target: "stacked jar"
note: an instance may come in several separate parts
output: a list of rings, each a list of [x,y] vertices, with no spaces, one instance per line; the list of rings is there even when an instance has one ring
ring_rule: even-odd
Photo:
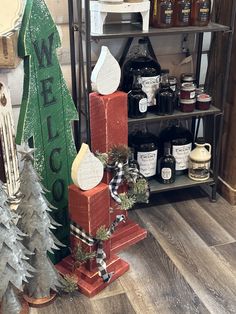
[[[155,28],[165,28],[174,27],[197,26],[207,26],[210,20],[211,4],[211,0],[151,0],[150,21],[150,25]],[[136,0],[124,0],[129,2],[133,2]]]
[[[180,98],[179,103],[180,111],[185,112],[192,112],[195,110],[196,100],[196,93],[195,76],[191,73],[185,74],[185,73],[181,75],[181,81],[180,94]]]

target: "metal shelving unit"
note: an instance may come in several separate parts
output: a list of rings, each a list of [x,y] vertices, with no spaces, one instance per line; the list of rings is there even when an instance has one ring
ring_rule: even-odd
[[[75,132],[77,132],[76,140],[78,148],[82,140],[90,144],[89,98],[89,94],[91,91],[91,83],[90,79],[92,66],[91,61],[91,41],[97,42],[101,39],[105,39],[109,40],[108,45],[112,39],[119,38],[126,38],[126,43],[125,48],[119,61],[121,66],[122,65],[128,52],[134,38],[141,37],[162,36],[177,34],[186,34],[191,33],[196,34],[197,38],[196,80],[199,86],[199,79],[202,53],[203,35],[206,32],[231,32],[229,27],[211,22],[208,26],[204,27],[191,26],[187,27],[175,27],[166,29],[150,28],[149,31],[142,31],[140,23],[128,23],[110,24],[104,25],[104,30],[102,35],[91,34],[90,27],[90,0],[84,0],[84,9],[82,7],[82,0],[76,0],[76,6],[73,0],[68,0],[70,31],[71,53],[72,87],[73,98],[77,106],[81,122],[75,125]],[[142,121],[147,123],[154,122],[158,123],[165,120],[182,119],[192,119],[192,130],[198,132],[200,118],[203,118],[204,128],[206,128],[210,118],[212,122],[212,146],[213,150],[212,167],[212,175],[209,180],[202,182],[192,181],[186,176],[177,177],[175,184],[165,185],[160,184],[155,180],[150,180],[151,192],[158,192],[208,184],[212,187],[211,199],[216,201],[216,184],[218,176],[219,159],[219,148],[221,141],[219,132],[222,126],[223,112],[212,105],[209,110],[205,111],[197,110],[191,113],[185,113],[177,111],[172,116],[159,116],[149,113],[145,119],[128,119],[129,125]],[[86,137],[82,139],[82,124],[84,124],[86,129]],[[76,72],[76,51],[77,51],[79,63],[78,72]],[[155,54],[150,43],[150,52],[155,59]],[[78,39],[78,48],[75,47],[75,35]],[[82,42],[86,43],[84,51]],[[82,10],[84,10],[84,16],[82,17]],[[228,73],[225,74],[227,79]],[[231,41],[229,39],[229,47]],[[227,87],[225,83],[224,89]],[[228,51],[229,56],[231,51]],[[86,66],[84,70],[84,63]]]

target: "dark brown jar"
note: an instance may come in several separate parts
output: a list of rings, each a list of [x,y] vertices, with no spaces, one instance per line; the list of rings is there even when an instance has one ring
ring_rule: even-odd
[[[207,26],[210,20],[211,4],[211,0],[192,0],[191,15],[191,25],[196,26]]]
[[[174,4],[174,0],[151,0],[150,21],[151,26],[157,28],[165,28],[172,27],[173,25],[173,16]]]
[[[180,27],[183,26],[188,26],[190,25],[191,9],[191,0],[177,0],[175,1],[174,10],[174,26]]]

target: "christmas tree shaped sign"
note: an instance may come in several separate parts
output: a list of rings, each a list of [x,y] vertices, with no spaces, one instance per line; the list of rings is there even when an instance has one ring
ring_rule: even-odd
[[[64,233],[60,235],[60,240],[65,240],[69,234],[69,226],[65,209],[67,206],[67,187],[71,182],[70,173],[71,165],[76,155],[76,151],[72,134],[71,121],[77,119],[77,113],[70,94],[66,86],[56,54],[56,50],[60,45],[59,33],[47,7],[43,0],[27,0],[19,37],[18,48],[20,57],[24,58],[24,89],[19,120],[18,124],[16,141],[18,145],[29,140],[36,149],[34,165],[41,178],[43,184],[47,190],[52,191],[46,195],[50,203],[59,209],[56,214],[54,212],[54,218],[65,226]]]

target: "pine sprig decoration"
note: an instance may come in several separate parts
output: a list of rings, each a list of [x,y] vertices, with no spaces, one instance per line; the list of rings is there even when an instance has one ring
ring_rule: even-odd
[[[136,199],[135,195],[129,195],[126,193],[120,193],[119,196],[121,201],[120,208],[123,210],[127,210],[131,209],[134,205],[136,201]]]
[[[110,233],[108,229],[103,225],[104,226],[100,226],[97,231],[96,234],[96,239],[101,241],[105,241],[109,239],[110,235]]]
[[[115,145],[117,146],[113,146],[108,153],[109,159],[109,163],[114,164],[117,162],[119,163],[123,163],[123,164],[127,162],[130,152],[130,150],[128,146],[124,145]]]
[[[72,254],[75,261],[76,266],[77,266],[86,262],[86,261],[91,259],[95,257],[95,252],[87,252],[83,250],[80,244],[78,244],[76,249],[74,250]]]
[[[138,180],[136,181],[138,182],[134,183],[133,188],[133,192],[135,195],[140,194],[146,193],[147,188],[148,188],[146,179],[144,178],[142,178]]]
[[[109,158],[107,153],[101,153],[97,151],[96,152],[95,154],[96,156],[102,163],[105,169],[106,165],[107,167],[108,161]]]
[[[64,278],[62,286],[60,289],[62,292],[70,294],[73,293],[78,290],[77,277],[76,275],[72,275],[68,274],[64,276]]]

